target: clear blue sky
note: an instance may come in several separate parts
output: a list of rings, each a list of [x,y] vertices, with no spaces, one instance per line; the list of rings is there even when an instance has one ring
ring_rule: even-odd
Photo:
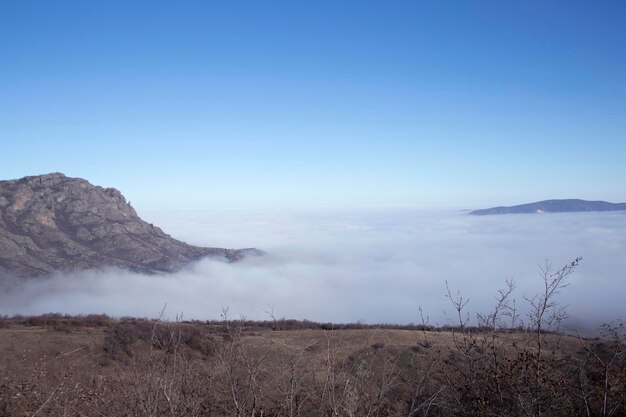
[[[0,1],[0,179],[58,171],[122,190],[137,208],[338,206],[386,204],[461,208],[569,197],[626,201],[626,1],[502,1],[484,2],[318,1],[296,2],[260,1],[24,1]]]

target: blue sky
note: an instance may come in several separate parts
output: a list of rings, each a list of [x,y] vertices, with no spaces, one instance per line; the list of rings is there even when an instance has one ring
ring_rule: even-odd
[[[471,208],[487,205],[519,203],[549,198],[584,198],[626,202],[626,4],[622,1],[576,2],[414,2],[316,1],[312,2],[86,1],[0,1],[0,140],[3,152],[0,179],[58,171],[119,189],[139,208],[230,208],[313,206],[401,206]]]

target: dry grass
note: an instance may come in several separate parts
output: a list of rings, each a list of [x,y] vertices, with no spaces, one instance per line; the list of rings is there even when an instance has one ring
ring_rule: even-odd
[[[537,406],[543,415],[624,415],[624,359],[620,352],[624,345],[612,345],[610,341],[584,341],[571,336],[545,335],[543,358],[533,357],[532,333],[496,332],[497,348],[489,350],[488,343],[495,333],[383,329],[301,330],[280,331],[236,321],[217,323],[167,323],[144,320],[94,320],[60,317],[60,323],[48,317],[44,326],[39,319],[5,319],[0,330],[0,416],[68,415],[101,416],[369,416],[484,415],[538,415],[532,407]],[[463,351],[466,341],[476,344],[471,350]]]

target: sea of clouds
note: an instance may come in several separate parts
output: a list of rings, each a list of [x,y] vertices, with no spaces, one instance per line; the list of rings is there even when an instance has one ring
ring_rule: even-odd
[[[446,295],[446,281],[455,295],[457,291],[468,300],[467,312],[487,312],[493,307],[498,289],[503,288],[506,278],[518,283],[514,295],[519,309],[524,312],[524,296],[530,297],[542,290],[538,267],[548,259],[556,270],[577,257],[584,258],[558,297],[560,304],[568,306],[570,327],[581,328],[626,317],[626,214],[621,212],[475,216],[462,211],[428,211],[409,209],[321,209],[292,210],[202,211],[151,211],[139,214],[176,238],[198,245],[235,248],[254,247],[267,251],[267,255],[231,264],[217,259],[205,259],[173,275],[149,276],[117,270],[92,271],[56,276],[50,279],[4,283],[0,291],[0,314],[33,314],[56,312],[72,314],[105,313],[115,316],[155,317],[165,304],[168,318],[182,314],[186,319],[219,319],[222,308],[228,307],[232,317],[242,315],[252,319],[268,319],[267,310],[279,317],[337,322],[400,323],[420,322],[419,305],[434,324],[449,324],[445,314],[453,311]]]

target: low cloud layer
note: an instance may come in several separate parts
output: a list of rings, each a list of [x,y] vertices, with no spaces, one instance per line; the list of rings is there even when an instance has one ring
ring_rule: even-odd
[[[460,212],[430,212],[406,210],[364,210],[356,211],[320,209],[311,211],[235,212],[222,213],[194,211],[141,213],[145,219],[158,225],[175,237],[197,245],[228,247],[257,247],[268,252],[267,256],[233,264],[207,259],[173,275],[147,276],[117,270],[89,271],[42,280],[4,282],[0,297],[0,314],[36,314],[50,312],[77,314],[94,313],[154,317],[165,303],[170,318],[181,313],[187,318],[207,319],[218,318],[222,308],[228,306],[234,316],[243,315],[255,319],[267,318],[265,311],[272,308],[278,316],[319,321],[408,323],[419,321],[418,305],[438,324],[447,324],[444,312],[451,310],[445,295],[445,281],[469,300],[468,311],[487,311],[493,306],[496,293],[508,277],[519,284],[515,294],[518,304],[524,304],[523,295],[530,296],[541,290],[537,266],[549,258],[556,269],[580,255],[584,259],[559,297],[571,316],[569,325],[580,326],[626,317],[623,295],[626,291],[626,215],[622,213],[587,213],[489,216],[479,217]]]

